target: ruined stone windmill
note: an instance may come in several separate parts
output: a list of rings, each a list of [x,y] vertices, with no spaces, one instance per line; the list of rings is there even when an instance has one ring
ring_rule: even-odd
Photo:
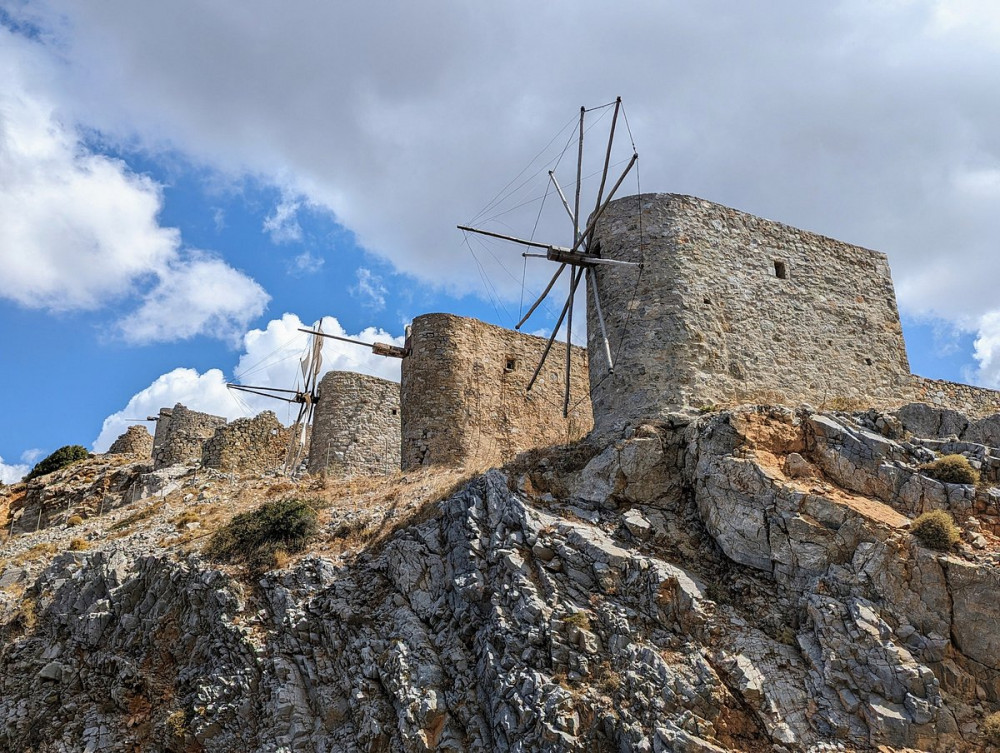
[[[321,321],[309,342],[306,352],[300,359],[300,370],[302,377],[301,387],[290,389],[227,383],[227,388],[299,405],[297,416],[290,429],[290,438],[283,467],[286,474],[292,474],[301,464],[309,435],[309,429],[312,424],[316,405],[319,399],[317,386],[322,366],[322,339],[318,335],[322,335]]]
[[[599,324],[609,373],[613,372],[614,363],[596,283],[594,269],[597,265],[637,266],[635,262],[606,259],[600,257],[600,244],[593,242],[594,230],[599,219],[610,203],[619,187],[636,164],[638,155],[634,148],[629,162],[605,198],[604,193],[607,182],[616,128],[621,107],[621,97],[614,102],[614,113],[610,128],[601,178],[594,209],[585,227],[581,227],[581,195],[584,149],[585,116],[588,111],[585,107],[580,107],[578,150],[574,205],[571,207],[552,169],[548,173],[549,179],[557,192],[573,226],[572,246],[567,247],[525,239],[481,229],[459,225],[458,229],[545,250],[545,254],[524,252],[521,256],[542,258],[559,263],[559,267],[541,294],[515,326],[518,331],[552,290],[556,282],[567,267],[571,268],[567,297],[555,326],[526,389],[530,391],[539,375],[564,320],[566,320],[566,359],[563,416],[567,416],[570,408],[572,328],[574,298],[579,285],[585,274],[587,278],[586,286],[592,293],[597,320]]]

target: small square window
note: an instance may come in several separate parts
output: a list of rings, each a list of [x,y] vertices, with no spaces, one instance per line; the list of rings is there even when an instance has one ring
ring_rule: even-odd
[[[391,410],[391,414],[393,415],[397,415],[398,413],[398,409],[396,408],[392,408]]]
[[[505,362],[505,372],[512,372],[516,367],[516,359],[512,358],[507,358]]]
[[[774,260],[774,272],[776,277],[780,279],[788,279],[788,272],[786,263],[778,260]]]

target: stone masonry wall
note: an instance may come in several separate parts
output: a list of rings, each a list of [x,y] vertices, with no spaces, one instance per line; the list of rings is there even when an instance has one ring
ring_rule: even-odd
[[[336,475],[376,475],[389,474],[400,469],[400,389],[398,383],[376,377],[349,372],[331,371],[322,378],[313,421],[312,440],[307,466],[310,473],[317,474],[324,471]]]
[[[272,411],[265,411],[252,418],[241,418],[217,428],[212,436],[202,445],[202,465],[227,472],[260,473],[277,469],[284,463],[290,439],[289,430],[282,426]]]
[[[912,385],[888,264],[885,255],[692,197],[669,194],[647,194],[614,201],[599,222],[595,236],[604,257],[645,263],[640,278],[638,268],[597,266],[597,281],[613,351],[621,349],[614,375],[608,376],[592,300],[588,297],[588,323],[595,420],[601,430],[680,408],[744,402],[827,404],[835,400],[870,405],[895,403]]]
[[[914,401],[925,403],[939,407],[957,411],[970,418],[977,419],[1000,414],[1000,392],[984,388],[946,381],[913,376],[914,385],[912,395]]]
[[[144,458],[151,457],[153,445],[153,438],[144,425],[131,425],[124,434],[118,437],[108,450],[106,454],[132,454]]]
[[[401,396],[402,416],[402,469],[425,465],[480,466],[501,464],[523,450],[575,441],[588,433],[592,426],[586,349],[574,347],[572,351],[571,409],[568,419],[562,415],[565,362],[565,345],[554,346],[532,391],[524,391],[544,348],[546,340],[470,319],[446,314],[428,314],[416,318],[411,326],[410,353],[402,362]]]
[[[213,435],[218,427],[225,425],[226,418],[190,410],[179,403],[171,409],[161,409],[154,438],[153,451],[154,470],[180,463],[201,460],[203,443]]]

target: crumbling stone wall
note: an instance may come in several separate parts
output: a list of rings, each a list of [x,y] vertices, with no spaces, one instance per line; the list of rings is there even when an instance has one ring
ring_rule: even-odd
[[[425,465],[473,466],[502,464],[523,450],[576,441],[592,428],[586,349],[572,348],[571,410],[567,419],[562,416],[565,369],[565,345],[554,347],[532,391],[524,392],[547,341],[472,319],[445,314],[427,314],[414,319],[411,330],[410,353],[402,362],[401,395],[402,419],[402,469]]]
[[[143,458],[148,458],[152,456],[153,439],[146,427],[141,425],[131,425],[124,434],[118,437],[108,450],[106,454],[131,454]]]
[[[595,234],[603,257],[645,263],[640,276],[638,268],[598,265],[596,277],[613,350],[620,353],[614,374],[608,377],[593,302],[588,296],[588,323],[595,420],[600,430],[677,409],[743,402],[828,404],[837,399],[871,406],[895,403],[913,387],[888,264],[885,255],[692,197],[670,194],[643,194],[614,201],[600,220]]]
[[[330,371],[321,379],[313,421],[312,438],[307,467],[310,473],[315,474],[325,471],[337,475],[378,475],[392,473],[400,469],[400,388],[398,383],[372,376],[350,372]]]
[[[282,426],[273,411],[265,411],[252,418],[242,418],[218,427],[202,447],[202,465],[227,472],[260,473],[279,468],[284,462],[290,440],[290,431]]]
[[[994,390],[942,380],[937,380],[914,376],[914,385],[912,395],[912,400],[957,411],[970,418],[983,418],[1000,413],[1000,392]]]
[[[217,428],[226,424],[226,418],[190,410],[178,402],[172,409],[164,408],[160,410],[156,431],[154,435],[152,455],[155,469],[195,460],[201,460],[203,443],[212,436]]]

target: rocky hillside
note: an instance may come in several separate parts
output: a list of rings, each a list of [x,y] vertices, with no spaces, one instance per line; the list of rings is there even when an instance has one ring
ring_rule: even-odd
[[[8,518],[0,574],[0,748],[15,751],[817,751],[986,750],[1000,705],[1000,449],[1000,425],[923,406],[909,406],[894,414],[829,414],[754,406],[642,426],[616,441],[527,454],[508,467],[465,479],[455,472],[397,475],[391,479],[293,484],[277,478],[238,479],[180,466],[152,473],[138,461],[92,459],[0,494]],[[209,561],[203,550],[211,532],[238,512],[286,496],[308,499],[320,510],[320,529],[305,553],[279,559],[280,567],[264,573]],[[930,510],[948,510],[961,528],[961,541],[939,552],[910,531],[915,517]],[[963,454],[982,475],[978,485],[941,482],[923,464],[947,454]]]

